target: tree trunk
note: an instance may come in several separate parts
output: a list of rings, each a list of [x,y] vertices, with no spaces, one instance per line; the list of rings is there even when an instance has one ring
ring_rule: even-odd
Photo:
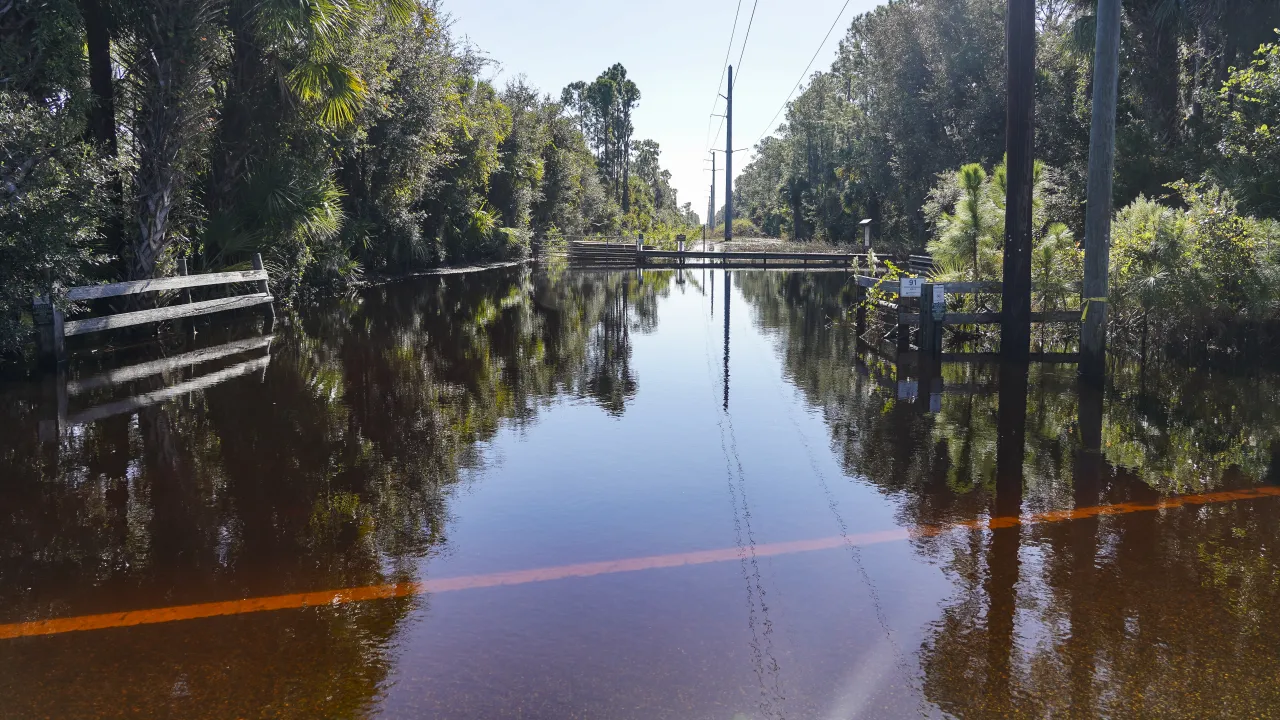
[[[80,0],[79,7],[84,21],[90,88],[94,100],[88,111],[86,134],[109,158],[116,158],[118,147],[111,54],[111,30],[114,22],[102,0]],[[116,270],[122,275],[127,274],[129,246],[125,239],[123,219],[123,190],[121,178],[113,172],[106,188],[112,209],[103,226],[104,243],[107,251],[118,258],[119,266]]]
[[[110,52],[110,19],[100,0],[80,0],[80,9],[86,28],[85,36],[88,62],[90,88],[95,100],[88,112],[88,136],[96,142],[113,158],[117,152],[117,141],[114,104],[114,93]]]
[[[253,9],[244,2],[233,2],[227,14],[232,31],[230,68],[219,114],[218,140],[212,157],[206,203],[210,215],[229,210],[233,204],[236,187],[246,171],[250,147],[247,138],[252,120],[249,108],[260,85],[257,81],[257,69],[262,67],[261,54],[252,36]]]
[[[625,137],[623,143],[623,148],[622,152],[623,156],[623,178],[622,201],[624,215],[630,211],[630,196],[629,181],[630,159],[630,137]]]
[[[128,277],[134,280],[153,278],[159,261],[173,240],[170,225],[173,211],[179,206],[186,173],[185,158],[199,138],[208,109],[205,103],[208,93],[206,38],[213,34],[210,24],[211,8],[207,0],[152,0],[143,4],[135,18],[138,46],[131,60],[131,71],[139,88],[140,99],[133,132],[137,151],[137,169],[135,173],[137,196],[133,214],[137,234],[134,238]]]

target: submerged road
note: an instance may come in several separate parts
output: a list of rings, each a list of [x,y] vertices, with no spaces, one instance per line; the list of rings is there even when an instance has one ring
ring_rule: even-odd
[[[735,547],[698,551],[437,579],[420,582],[387,584],[101,614],[0,625],[0,640],[5,639],[137,626],[222,616],[364,602],[428,594],[494,587],[740,560],[744,549]],[[1123,503],[1015,516],[996,517],[949,524],[893,529],[842,536],[755,545],[750,549],[756,557],[778,556],[850,546],[858,547],[964,530],[1000,529],[1019,526],[1066,522],[1100,516],[1159,511],[1184,507],[1243,501],[1280,496],[1280,487],[1257,488],[1171,497],[1152,503]]]

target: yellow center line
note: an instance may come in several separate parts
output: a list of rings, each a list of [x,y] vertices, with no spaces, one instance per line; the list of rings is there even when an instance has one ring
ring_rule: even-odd
[[[5,639],[135,626],[268,611],[338,605],[375,600],[629,572],[733,561],[744,557],[745,548],[726,548],[436,579],[419,582],[395,583],[121,612],[41,620],[0,625],[0,640]],[[754,556],[777,556],[837,548],[846,545],[859,547],[920,537],[932,537],[956,530],[993,529],[1064,522],[1100,516],[1164,510],[1189,505],[1205,505],[1280,496],[1280,486],[1248,489],[1172,497],[1149,503],[1126,503],[966,521],[853,534],[846,537],[831,537],[763,544],[753,547]]]

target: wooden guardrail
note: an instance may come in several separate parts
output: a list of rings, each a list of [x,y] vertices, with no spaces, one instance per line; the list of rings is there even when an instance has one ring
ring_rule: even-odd
[[[74,287],[67,290],[65,298],[73,303],[154,292],[185,290],[185,302],[161,308],[119,313],[84,319],[66,320],[49,295],[36,298],[33,306],[37,335],[37,347],[41,362],[47,364],[61,363],[66,359],[65,338],[144,324],[191,317],[230,310],[265,305],[267,314],[274,318],[273,299],[268,286],[269,276],[264,268],[260,254],[253,256],[253,270],[245,271],[186,275],[186,261],[180,261],[178,276],[91,286]],[[255,292],[201,301],[191,301],[190,288],[237,284],[254,283]]]
[[[640,253],[641,260],[660,259],[671,259],[683,261],[693,259],[710,260],[718,264],[725,264],[744,261],[758,261],[766,265],[771,261],[780,262],[849,265],[864,260],[867,255],[859,253],[813,253],[758,251],[732,251],[714,252],[692,251],[666,251],[646,249]]]

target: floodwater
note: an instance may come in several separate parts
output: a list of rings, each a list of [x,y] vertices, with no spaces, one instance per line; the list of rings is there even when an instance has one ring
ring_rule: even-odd
[[[1277,376],[1189,370],[1175,362],[1117,368],[1104,395],[1078,389],[1073,365],[998,366],[980,357],[950,358],[937,368],[855,341],[844,274],[690,270],[615,274],[516,269],[402,281],[277,322],[268,341],[255,317],[178,340],[75,359],[65,385],[54,378],[0,388],[0,718],[535,718],[1266,717],[1280,714],[1280,502],[1272,450],[1280,430]]]

